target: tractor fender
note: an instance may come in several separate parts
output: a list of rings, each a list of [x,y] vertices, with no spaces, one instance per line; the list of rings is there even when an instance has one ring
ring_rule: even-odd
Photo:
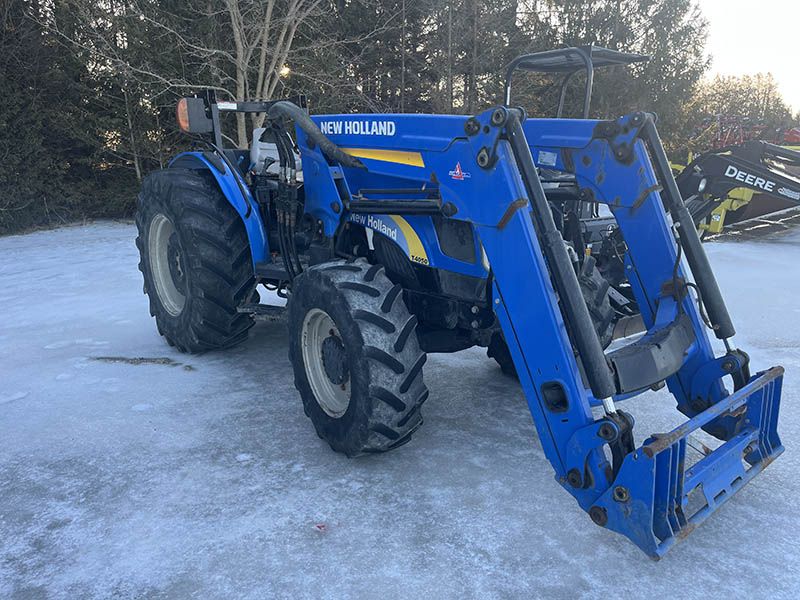
[[[169,167],[174,167],[196,169],[205,169],[212,173],[223,195],[242,218],[248,236],[253,264],[260,262],[264,262],[269,255],[269,250],[266,232],[259,210],[246,184],[239,175],[232,172],[228,166],[215,155],[210,153],[194,152],[186,152],[180,154],[173,159]]]

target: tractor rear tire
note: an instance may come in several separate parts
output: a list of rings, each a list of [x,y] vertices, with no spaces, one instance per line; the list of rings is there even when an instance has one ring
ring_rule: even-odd
[[[170,344],[182,352],[194,353],[230,347],[246,339],[249,329],[254,323],[252,316],[237,312],[237,307],[252,296],[256,284],[252,268],[249,242],[242,220],[224,196],[210,173],[198,170],[177,168],[155,171],[146,177],[139,195],[136,222],[138,233],[136,242],[140,255],[139,267],[144,279],[144,291],[148,295],[151,315],[155,317],[158,331]]]
[[[613,339],[615,311],[611,305],[608,292],[610,285],[595,266],[594,266],[589,274],[583,274],[578,278],[581,290],[596,332],[603,349],[607,348]]]
[[[404,303],[401,286],[392,284],[381,267],[360,259],[354,262],[334,261],[310,267],[294,280],[288,305],[289,355],[294,372],[295,386],[300,394],[306,415],[311,419],[318,435],[336,451],[351,457],[390,450],[405,444],[422,424],[421,406],[429,395],[421,372],[427,356],[420,349],[416,333],[417,318],[409,313]]]

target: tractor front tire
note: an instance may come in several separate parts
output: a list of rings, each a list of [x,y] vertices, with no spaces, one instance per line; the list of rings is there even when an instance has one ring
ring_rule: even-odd
[[[517,377],[516,369],[505,339],[501,331],[498,330],[492,334],[487,350],[487,356],[494,359],[500,367],[503,374],[512,377]]]
[[[140,255],[139,267],[144,279],[144,290],[149,299],[150,314],[155,317],[158,331],[169,343],[180,351],[193,353],[230,347],[244,340],[254,322],[250,315],[237,312],[237,307],[254,293],[255,285],[249,242],[242,220],[224,196],[210,173],[199,170],[177,168],[155,171],[146,177],[139,197],[136,218],[138,233],[136,242]]]
[[[319,436],[335,450],[351,457],[390,450],[405,444],[423,423],[420,408],[429,395],[421,372],[427,356],[420,349],[416,333],[417,318],[409,313],[404,303],[401,286],[392,284],[381,267],[360,259],[354,262],[334,261],[310,267],[294,280],[288,305],[289,355],[294,373],[295,385],[301,396],[305,413],[311,420]]]

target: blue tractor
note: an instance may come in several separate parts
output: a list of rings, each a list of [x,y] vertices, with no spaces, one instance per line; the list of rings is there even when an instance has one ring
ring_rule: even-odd
[[[284,309],[259,303],[258,283],[287,298],[288,347],[297,389],[317,433],[335,450],[350,456],[387,451],[407,443],[422,421],[421,409],[429,394],[422,375],[427,353],[483,346],[518,377],[556,479],[598,525],[622,533],[653,558],[658,558],[783,452],[776,429],[783,372],[781,366],[750,374],[748,356],[729,342],[735,330],[694,225],[672,175],[651,114],[640,111],[615,120],[596,120],[584,119],[530,119],[510,102],[510,75],[515,69],[544,70],[569,76],[578,70],[639,60],[635,56],[589,46],[520,57],[509,70],[505,103],[475,116],[408,114],[349,114],[309,116],[303,102],[221,102],[209,91],[179,102],[178,121],[204,148],[177,156],[168,168],[151,174],[144,181],[137,214],[140,267],[159,332],[180,351],[196,352],[229,347],[245,339],[256,317],[273,317]],[[626,280],[611,287],[603,272],[604,253],[573,241],[563,212],[565,193],[571,202],[606,206],[614,216],[619,238],[612,249]],[[678,429],[633,440],[634,419],[619,404],[665,384],[686,420]],[[250,150],[223,149],[219,125],[220,111],[268,114]],[[647,330],[643,335],[608,351],[624,297],[635,303]],[[720,443],[692,465],[687,457],[687,438],[702,428]],[[724,344],[724,350],[714,353],[710,332]]]

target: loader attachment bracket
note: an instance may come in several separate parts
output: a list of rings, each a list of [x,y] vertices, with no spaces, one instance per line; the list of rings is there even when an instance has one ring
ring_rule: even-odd
[[[602,448],[602,446],[619,437],[619,429],[615,423],[609,421],[601,420],[590,424],[575,431],[569,441],[567,448],[565,466],[567,470],[567,483],[574,488],[587,488],[594,484],[591,479],[591,470],[587,468],[587,460],[594,455],[592,451]],[[605,468],[607,464],[604,460],[605,464],[597,466]]]
[[[647,115],[642,112],[633,113],[625,120],[615,120],[599,121],[593,130],[594,138],[607,141],[615,159],[623,165],[630,166],[634,160],[634,147],[640,132],[646,121]]]
[[[782,453],[783,449],[776,430],[783,373],[783,367],[775,367],[755,375],[746,386],[666,434],[657,434],[625,458],[614,485],[599,497],[590,510],[590,515],[605,516],[605,526],[626,536],[654,559],[658,559],[674,544],[684,538],[700,523]],[[735,413],[742,413],[742,426],[739,432],[693,465],[686,466],[687,440],[692,433],[721,417]]]
[[[568,443],[565,466],[567,470],[566,482],[573,488],[588,488],[596,484],[591,478],[592,471],[589,467],[588,461],[600,456],[600,462],[597,466],[605,473],[606,479],[603,486],[610,484],[614,481],[627,455],[635,450],[633,436],[634,418],[629,414],[619,410],[614,413],[608,414],[603,418],[575,431]],[[606,443],[609,447],[612,455],[612,465],[608,464],[603,454],[592,452],[601,449]]]

